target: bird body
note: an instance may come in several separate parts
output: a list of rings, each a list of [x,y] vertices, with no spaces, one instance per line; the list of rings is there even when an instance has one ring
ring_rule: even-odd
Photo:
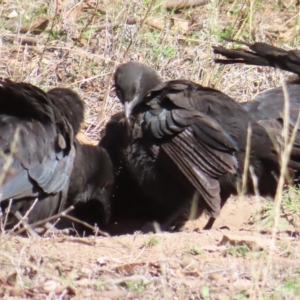
[[[288,107],[287,120],[289,128],[289,139],[297,124],[297,122],[300,106],[300,89],[299,78],[286,84],[285,90],[281,87],[276,87],[263,92],[258,95],[251,101],[242,103],[243,108],[247,110],[268,132],[278,154],[282,153],[284,145],[283,130],[285,117],[284,108]],[[227,49],[223,47],[214,47],[214,53],[224,55],[228,59],[215,59],[216,63],[229,64],[243,63],[251,65],[268,66],[288,71],[300,75],[300,59],[299,50],[292,50],[288,51],[265,43],[255,43],[251,44],[232,40],[228,40],[248,46],[251,51],[240,49]],[[294,181],[298,184],[298,175],[300,168],[300,132],[298,126],[296,133],[288,165],[290,169],[294,171]],[[286,100],[288,105],[285,104]]]
[[[76,156],[73,171],[70,178],[70,185],[67,198],[67,206],[80,203],[86,203],[91,200],[98,200],[102,206],[103,215],[102,218],[99,211],[98,219],[103,221],[103,224],[109,222],[111,211],[110,196],[114,178],[111,161],[105,149],[99,146],[85,144],[81,144],[77,140],[75,144],[76,148]]]
[[[135,176],[131,171],[126,158],[125,154],[129,145],[129,139],[128,132],[124,118],[124,113],[120,112],[112,116],[101,133],[101,137],[99,145],[106,150],[113,164],[114,176],[114,183],[112,187],[111,208],[111,221],[105,229],[107,231],[113,234],[119,234],[131,232],[140,229],[136,224],[140,224],[155,217],[155,210],[151,202],[147,198],[141,189]],[[130,229],[129,223],[133,224]]]
[[[71,214],[77,218],[88,222],[93,225],[97,223],[101,225],[109,221],[111,213],[111,190],[113,185],[114,179],[113,171],[111,161],[105,149],[99,145],[95,146],[81,143],[75,138],[74,143],[76,154],[72,172],[70,176],[70,181],[65,208],[74,205],[75,209]],[[51,94],[62,107],[68,121],[71,125],[75,134],[77,134],[84,117],[84,107],[83,103],[76,93],[69,89],[55,88],[50,90],[47,94]],[[69,222],[62,222],[57,226],[68,226]],[[77,231],[87,230],[75,224]]]
[[[0,85],[0,165],[2,169],[1,188],[1,205],[3,209],[7,204],[6,200],[15,199],[10,211],[14,212],[21,209],[23,213],[29,209],[34,199],[38,198],[37,208],[28,215],[29,222],[34,222],[62,210],[65,204],[69,183],[69,177],[72,171],[75,157],[75,149],[73,144],[74,136],[73,128],[60,110],[60,106],[56,104],[54,99],[35,86],[25,83],[15,83],[9,80],[1,80]],[[44,200],[52,205],[47,205],[42,209],[38,208]]]
[[[1,206],[3,210],[7,208],[9,199],[14,199],[10,208],[11,215],[17,216],[17,212],[24,216],[30,210],[26,220],[29,224],[37,222],[58,213],[72,205],[82,204],[81,208],[76,208],[77,212],[85,210],[85,214],[93,215],[94,220],[105,223],[110,219],[110,192],[113,181],[113,172],[110,159],[105,150],[99,146],[85,145],[78,142],[75,136],[78,132],[84,116],[84,103],[73,90],[62,88],[54,88],[45,93],[33,85],[6,80],[0,83],[0,149],[3,153],[0,157],[0,165],[5,172],[1,186]],[[90,200],[99,201],[99,205],[92,211],[86,210],[85,206]],[[8,228],[13,226],[18,220],[9,217]],[[36,198],[38,202],[31,208]]]
[[[141,64],[131,62],[118,67],[115,76],[117,94],[124,106],[128,108],[128,123],[130,128],[131,140],[126,152],[126,158],[131,170],[145,194],[153,201],[164,207],[158,214],[170,215],[192,200],[193,195],[196,191],[200,194],[199,207],[202,212],[204,208],[212,218],[216,218],[219,214],[221,207],[232,193],[237,193],[244,169],[248,125],[251,126],[252,132],[250,147],[250,165],[254,168],[256,176],[264,182],[260,187],[260,192],[264,195],[274,195],[276,188],[276,179],[272,173],[278,174],[279,168],[273,145],[265,129],[256,122],[247,111],[232,99],[219,91],[204,87],[188,80],[175,80],[162,83],[159,79],[153,82],[155,86],[144,88],[140,78],[149,83],[147,75],[155,79],[154,70]],[[248,171],[247,193],[254,194],[254,188]],[[133,98],[131,103],[125,106],[125,102]],[[124,85],[126,70],[129,70]],[[135,74],[130,70],[135,66]]]

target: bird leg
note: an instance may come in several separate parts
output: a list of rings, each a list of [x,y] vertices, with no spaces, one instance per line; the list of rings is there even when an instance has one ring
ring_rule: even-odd
[[[204,227],[203,226],[203,230],[210,230],[212,227],[216,219],[217,218],[210,217],[208,221]]]

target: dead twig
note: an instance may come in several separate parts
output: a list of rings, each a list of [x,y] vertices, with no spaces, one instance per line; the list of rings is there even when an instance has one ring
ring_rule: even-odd
[[[210,2],[209,0],[168,0],[166,3],[166,9],[171,10],[175,9],[175,10],[187,8],[191,7],[204,5]]]
[[[43,41],[36,38],[30,37],[21,36],[18,34],[7,34],[2,38],[6,41],[12,43],[16,41],[20,44],[23,45],[29,45],[33,46],[38,44],[42,44],[43,42]]]
[[[89,8],[93,10],[94,11],[99,12],[103,14],[106,14],[107,13],[105,9],[100,7],[98,7],[98,3],[96,6],[86,1],[85,4],[86,8]]]
[[[97,243],[93,242],[85,241],[84,239],[78,238],[66,237],[64,237],[57,240],[58,244],[59,243],[69,242],[82,244],[90,246],[93,246]]]
[[[89,224],[76,218],[69,215],[68,215],[65,214],[61,216],[68,219],[70,219],[72,221],[76,222],[83,225],[88,228],[94,231],[95,231],[95,228]],[[107,237],[111,236],[109,234],[105,232],[100,230],[97,228],[96,232],[102,235],[103,236]]]
[[[69,212],[74,209],[74,206],[70,206],[69,208],[60,213],[54,215],[43,220],[36,222],[32,224],[28,225],[29,226],[32,228],[36,227],[40,225],[44,224],[48,222],[64,216]],[[14,235],[18,235],[26,230],[26,228],[21,228],[21,229],[14,233]]]
[[[24,221],[28,216],[29,214],[32,210],[36,204],[38,200],[38,198],[36,198],[33,203],[27,211],[24,216],[22,216],[22,218],[20,213],[19,214],[15,213],[17,218],[19,219],[19,221],[11,230],[12,232],[16,230],[16,229],[20,227],[21,223],[22,224],[24,225]],[[8,216],[9,212],[9,210],[7,213]],[[17,217],[21,217],[21,218],[20,219]],[[27,224],[26,225],[27,227]]]
[[[48,18],[44,16],[40,17],[26,26],[24,26],[20,29],[20,33],[25,33],[30,32],[36,35],[37,35],[43,32],[47,27],[49,22],[49,18]]]
[[[113,29],[123,24],[125,22],[121,21],[113,21],[115,22],[108,23],[92,26],[89,27],[92,28],[96,30],[96,32],[106,29]],[[129,17],[128,19],[127,17],[125,24],[132,25],[137,23],[141,20],[139,18],[135,17]]]
[[[91,24],[94,20],[94,19],[97,15],[97,14],[95,11],[92,16],[88,21],[86,25],[84,26],[80,32],[79,37],[75,40],[80,41],[81,38],[83,34]],[[98,4],[99,1],[97,0],[96,6],[95,9],[96,11],[98,7],[99,2]],[[78,6],[80,9],[80,11],[82,7],[80,6]]]

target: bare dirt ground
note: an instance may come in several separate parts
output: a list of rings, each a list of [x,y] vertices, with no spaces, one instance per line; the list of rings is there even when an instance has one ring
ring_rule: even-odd
[[[86,114],[80,138],[85,142],[95,143],[100,137],[101,130],[111,115],[121,109],[112,87],[112,75],[117,64],[129,60],[137,60],[155,67],[164,79],[187,78],[208,86],[218,88],[239,101],[248,101],[261,91],[280,85],[281,73],[270,69],[242,66],[230,66],[222,67],[214,65],[211,46],[221,42],[221,36],[254,41],[266,41],[286,49],[297,48],[299,41],[299,1],[207,1],[205,5],[175,11],[174,1],[125,0],[81,1],[24,1],[2,0],[0,4],[0,75],[35,84],[46,90],[55,86],[71,87],[80,94],[86,104]],[[206,221],[204,217],[187,223],[183,231],[179,233],[134,234],[115,237],[99,237],[79,238],[53,234],[38,239],[19,237],[3,232],[0,237],[0,298],[9,299],[225,299],[300,299],[299,260],[300,247],[297,222],[300,207],[287,202],[279,223],[278,233],[273,234],[272,206],[263,199],[245,197],[229,201],[211,231],[201,231]],[[266,208],[260,221],[257,212],[262,205]],[[167,11],[166,5],[174,8]]]
[[[0,268],[0,296],[7,299],[31,298],[40,299],[214,299],[298,299],[300,291],[299,280],[299,255],[300,245],[298,235],[292,236],[287,227],[276,235],[276,247],[272,247],[270,230],[264,230],[259,233],[249,219],[258,210],[263,200],[254,198],[242,199],[232,199],[225,207],[213,230],[209,231],[201,231],[205,219],[187,222],[183,232],[177,233],[137,234],[114,237],[98,237],[80,238],[54,235],[37,239],[6,236],[1,237]]]

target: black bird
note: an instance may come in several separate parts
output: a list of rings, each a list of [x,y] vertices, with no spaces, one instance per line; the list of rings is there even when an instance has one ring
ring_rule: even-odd
[[[248,126],[251,126],[252,132],[250,143],[251,151],[249,163],[253,168],[258,180],[258,188],[261,196],[275,196],[279,167],[277,155],[272,142],[265,129],[256,122],[247,111],[232,99],[218,90],[207,88],[188,80],[175,80],[162,82],[154,70],[142,64],[134,62],[129,62],[119,66],[115,73],[115,83],[117,96],[123,104],[131,141],[126,151],[126,159],[132,173],[135,177],[143,191],[159,208],[157,212],[156,220],[168,226],[171,219],[166,223],[166,219],[172,215],[175,220],[187,207],[197,191],[199,195],[198,205],[200,213],[204,209],[211,217],[204,229],[210,229],[220,210],[231,194],[237,194],[243,176]],[[254,194],[254,189],[249,170],[247,170],[248,178],[245,188],[247,194]]]
[[[70,179],[70,185],[67,196],[66,207],[74,205],[75,209],[69,214],[72,216],[91,225],[97,224],[99,228],[110,220],[111,212],[111,193],[114,181],[113,167],[109,156],[104,148],[99,145],[95,146],[94,145],[82,144],[76,140],[75,144],[76,150],[76,156],[73,170]],[[79,235],[88,234],[92,233],[92,231],[78,223],[74,222],[74,227]],[[71,222],[63,220],[56,226],[59,228],[71,227]]]
[[[16,118],[16,125],[22,126],[22,118],[30,120],[31,116],[26,113],[31,108],[28,104],[32,103],[37,106],[42,105],[38,97],[41,95],[49,101],[49,107],[45,106],[45,112],[49,111],[56,116],[50,126],[58,131],[58,138],[60,138],[59,133],[63,125],[68,124],[70,139],[71,157],[67,175],[66,182],[62,191],[49,194],[42,189],[37,194],[21,195],[13,203],[10,210],[15,215],[18,213],[25,214],[34,202],[34,198],[37,197],[38,201],[28,215],[28,224],[35,223],[53,215],[72,205],[76,206],[75,211],[71,214],[80,219],[90,221],[92,225],[97,222],[101,222],[105,223],[109,220],[110,214],[110,192],[113,181],[113,172],[111,163],[106,151],[99,146],[86,145],[79,143],[75,137],[79,130],[84,116],[84,104],[77,93],[69,89],[63,88],[56,88],[52,89],[45,94],[37,88],[28,84],[18,84],[9,82],[11,89],[15,88],[21,90],[17,94],[19,98],[15,100],[16,94],[8,89],[6,95],[2,93],[1,100],[6,101],[5,96],[9,95],[15,101],[24,102],[23,107],[22,117]],[[33,124],[31,127],[32,140],[28,139],[24,142],[23,147],[25,148],[37,139],[44,139],[51,138],[51,136],[43,136],[44,131],[35,138],[36,128]],[[65,175],[58,173],[52,178],[46,173],[44,180],[55,180],[59,181]],[[48,161],[47,168],[56,168],[58,158]],[[8,201],[2,198],[2,209],[7,208]],[[39,182],[32,181],[33,189],[39,186]],[[15,188],[15,181],[9,181],[10,187]],[[55,150],[58,145],[54,144],[54,149],[48,148],[49,153]],[[24,86],[29,89],[30,93],[26,92],[25,88],[22,90],[19,86]],[[17,222],[10,218],[11,226]],[[48,124],[38,124],[47,128]],[[94,205],[89,203],[90,200],[95,201]],[[19,155],[23,160],[27,157],[23,158],[21,152]],[[21,168],[19,172],[25,172]],[[21,185],[25,183],[21,182],[17,183]],[[12,110],[11,114],[17,113]],[[33,157],[37,154],[32,152]],[[47,156],[47,149],[44,150]],[[47,157],[40,158],[46,160]],[[40,164],[36,168],[41,168]],[[27,99],[28,95],[32,98]],[[93,211],[90,207],[94,206]],[[37,122],[32,121],[34,125]]]
[[[28,215],[28,223],[33,223],[46,218],[64,209],[69,185],[69,181],[75,158],[74,131],[67,117],[66,108],[61,101],[57,101],[55,94],[51,92],[47,94],[37,87],[27,83],[16,83],[6,79],[0,81],[0,163],[2,171],[0,182],[1,197],[0,201],[2,210],[7,209],[9,199],[14,199],[9,211],[20,219],[20,212],[23,216],[31,206],[37,197],[37,203]],[[14,224],[7,224],[9,228]]]
[[[97,146],[81,143],[75,138],[74,143],[76,154],[73,170],[70,177],[70,181],[65,208],[74,204],[75,208],[71,215],[92,225],[97,223],[99,226],[108,222],[111,214],[111,208],[110,199],[114,178],[112,164],[109,157],[104,148],[99,145]],[[77,93],[69,89],[63,88],[54,88],[46,93],[54,96],[56,101],[63,106],[65,114],[72,127],[75,134],[79,133],[80,125],[84,118],[84,104]],[[74,225],[78,233],[88,230],[75,223]],[[67,221],[65,224],[69,224]],[[61,224],[57,226],[63,226]]]
[[[285,99],[284,92],[282,87],[278,87],[262,92],[251,101],[242,103],[243,108],[247,110],[251,115],[255,117],[259,124],[265,127],[270,136],[279,155],[283,153],[284,147],[284,111]],[[289,84],[285,87],[287,88],[289,106],[288,119],[288,138],[290,139],[294,130],[296,129],[296,133],[292,148],[288,166],[290,170],[288,170],[290,178],[286,178],[295,184],[299,184],[300,156],[300,132],[299,123],[297,126],[297,122],[300,106],[300,86],[297,84]]]
[[[130,170],[130,168],[126,162],[126,151],[130,141],[126,121],[124,118],[124,113],[120,112],[112,116],[101,133],[101,138],[99,145],[105,149],[109,155],[113,165],[114,173],[114,184],[112,189],[111,208],[111,219],[107,226],[102,227],[106,231],[113,235],[119,234],[132,233],[135,231],[140,230],[147,221],[155,219],[157,207],[153,206],[151,201],[146,197],[141,189],[137,180]]]
[[[74,143],[76,154],[73,171],[71,172],[70,183],[65,208],[74,205],[75,209],[69,215],[93,225],[96,223],[100,226],[108,222],[111,214],[111,191],[114,179],[112,165],[109,157],[105,150],[99,145],[97,146],[80,143],[76,138]],[[84,118],[84,106],[83,102],[75,92],[69,89],[61,88],[54,88],[47,92],[55,97],[55,100],[61,102],[68,120],[72,126],[75,134],[79,133],[80,125]],[[75,222],[74,226],[78,234],[88,233],[88,229]],[[70,222],[64,220],[57,225],[57,227],[63,227],[70,226]]]
[[[248,46],[251,51],[243,49],[229,49],[219,46],[213,46],[214,53],[222,55],[229,59],[215,59],[215,62],[223,64],[229,64],[244,63],[248,65],[268,66],[285,70],[300,75],[300,50],[293,50],[287,51],[277,47],[264,43],[257,43],[251,44],[232,40],[228,40]],[[261,93],[252,100],[241,104],[248,112],[258,120],[260,124],[266,128],[279,151],[279,154],[282,150],[284,141],[282,135],[284,120],[284,115],[285,97],[283,87],[277,87],[268,90]],[[287,97],[289,110],[288,115],[288,123],[290,136],[295,128],[300,108],[300,91],[299,78],[290,81],[286,85]],[[300,156],[300,128],[298,127],[296,133],[295,139],[292,150],[289,165],[292,170],[296,171],[294,182],[298,184]]]

